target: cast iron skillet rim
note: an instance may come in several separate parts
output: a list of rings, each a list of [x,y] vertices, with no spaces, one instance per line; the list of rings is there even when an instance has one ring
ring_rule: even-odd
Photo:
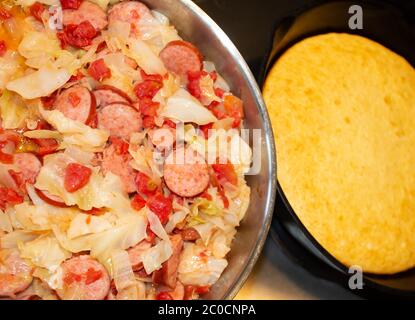
[[[222,298],[228,300],[233,299],[246,281],[261,253],[266,240],[273,216],[276,192],[276,154],[273,133],[268,113],[263,100],[262,95],[253,75],[244,59],[230,39],[218,25],[198,6],[190,0],[180,0],[188,9],[201,18],[211,27],[214,33],[222,42],[227,49],[231,54],[241,70],[245,80],[248,82],[256,100],[258,109],[260,113],[264,127],[264,134],[269,166],[265,169],[269,172],[269,179],[267,191],[267,196],[264,200],[266,204],[264,224],[260,235],[257,240],[254,248],[243,271],[232,284]]]
[[[337,2],[348,2],[350,1],[338,0],[336,1],[329,1],[305,7],[294,16],[290,13],[284,18],[274,23],[274,30],[271,37],[267,53],[262,62],[259,77],[259,84],[262,89],[265,84],[267,75],[276,62],[287,50],[300,41],[315,35],[324,34],[328,32],[340,32],[352,34],[360,34],[357,32],[346,32],[343,30],[335,30],[333,29],[304,35],[293,41],[291,41],[277,52],[273,52],[275,45],[275,34],[279,28],[283,27],[285,28],[287,24],[292,25],[298,17],[318,7]],[[318,243],[301,221],[297,215],[286,197],[277,178],[276,195],[282,202],[284,207],[292,220],[309,242],[328,262],[323,260],[317,256],[308,248],[291,235],[290,231],[286,231],[293,240],[306,251],[313,255],[315,259],[329,267],[335,272],[339,272],[344,275],[349,276],[349,268],[340,262]],[[381,293],[390,294],[403,297],[415,297],[415,289],[399,289],[380,284],[371,280],[371,278],[384,279],[391,279],[414,271],[415,267],[408,270],[389,275],[384,275],[364,273],[364,281],[365,285]],[[407,21],[407,15],[398,7],[390,3],[380,3],[372,0],[370,1],[357,1],[369,5],[387,7],[396,9],[396,13],[400,13]],[[285,223],[281,222],[277,212],[274,214],[274,220],[272,224],[270,234],[273,241],[279,242],[278,237],[278,233],[273,223],[277,223],[286,230]],[[381,44],[388,48],[391,48],[378,39],[367,36],[368,38]],[[290,252],[291,259],[299,260],[299,257],[294,257]],[[334,281],[327,276],[328,281]],[[359,291],[354,293],[359,295]]]

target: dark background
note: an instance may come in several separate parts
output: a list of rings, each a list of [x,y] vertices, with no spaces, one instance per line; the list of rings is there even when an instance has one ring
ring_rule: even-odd
[[[248,63],[255,76],[258,79],[261,67],[270,47],[273,34],[276,26],[285,18],[295,16],[315,6],[334,1],[312,0],[192,0],[197,4],[225,31],[237,47]],[[411,0],[396,0],[392,1],[382,0],[375,0],[373,1],[357,1],[355,2],[380,3],[385,3],[404,8],[403,11],[408,13],[408,19],[414,19],[409,12],[415,12],[415,1]]]

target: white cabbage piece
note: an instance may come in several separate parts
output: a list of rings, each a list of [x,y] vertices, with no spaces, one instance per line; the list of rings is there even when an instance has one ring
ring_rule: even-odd
[[[79,213],[73,218],[67,231],[68,238],[73,239],[77,237],[89,234],[95,234],[112,228],[112,225],[108,218],[104,216],[94,216],[87,214]]]
[[[48,5],[53,5],[55,6],[60,5],[60,1],[58,0],[15,0],[15,2],[18,6],[19,5],[26,7],[33,5],[36,1],[37,2]]]
[[[128,288],[135,285],[136,281],[135,277],[127,251],[123,250],[114,250],[111,255],[111,260],[113,273],[113,277],[116,289],[119,292]]]
[[[135,284],[128,287],[122,290],[118,290],[118,292],[116,298],[118,300],[145,300],[146,298],[146,286],[144,282],[139,280],[136,280]]]
[[[148,74],[158,74],[163,75],[167,73],[167,71],[163,63],[156,53],[154,53],[150,47],[142,40],[137,38],[130,38],[128,42],[128,48],[126,52],[126,55],[132,58],[136,61],[140,68],[141,68]]]
[[[62,140],[64,138],[63,137],[59,132],[54,130],[49,130],[41,129],[39,130],[32,130],[24,132],[23,135],[26,137],[36,139],[46,139],[50,138],[58,140]]]
[[[89,210],[93,208],[102,208],[102,207],[123,209],[130,208],[128,197],[122,189],[122,184],[118,176],[109,173],[104,177],[99,171],[99,167],[90,167],[92,171],[89,181],[84,187],[74,192],[69,192],[63,187],[64,183],[65,169],[69,163],[79,162],[77,158],[69,156],[68,152],[63,152],[52,154],[44,157],[44,164],[41,169],[36,180],[35,187],[41,190],[47,191],[51,194],[59,197],[68,205],[75,205],[84,210]]]
[[[73,145],[77,146],[84,150],[95,152],[103,149],[108,138],[109,134],[106,130],[94,129],[80,122],[72,120],[64,116],[60,111],[56,110],[47,111],[40,107],[40,112],[44,119],[63,135],[63,139],[61,149]]]
[[[146,213],[150,227],[151,231],[153,231],[159,238],[164,240],[166,241],[170,241],[167,233],[161,223],[159,218],[151,210],[146,207],[142,208]]]
[[[187,91],[183,89],[178,89],[173,95],[168,98],[166,105],[159,114],[162,116],[180,121],[186,123],[190,122],[195,123],[199,125],[203,125],[217,121],[217,118],[195,98]]]
[[[185,243],[183,253],[182,251],[178,272],[178,279],[185,285],[196,285],[200,286],[209,285],[213,285],[218,279],[228,264],[226,259],[219,259],[211,256],[205,247],[191,243]]]
[[[71,76],[71,73],[64,69],[60,69],[52,67],[43,67],[38,70],[11,81],[7,84],[6,88],[19,94],[26,99],[33,99],[49,95],[62,86],[68,81]]]
[[[54,290],[59,289],[61,289],[63,284],[63,272],[62,268],[59,266],[54,270],[49,270],[45,268],[37,267],[35,267],[33,274],[34,279],[35,281],[37,277],[39,279],[43,282],[41,283],[46,283],[48,287]]]
[[[3,231],[9,233],[13,231],[13,227],[9,216],[0,209],[0,231]]]
[[[143,253],[142,258],[143,265],[145,270],[147,274],[149,274],[156,270],[160,269],[163,263],[169,259],[173,253],[172,248],[170,241],[161,240],[160,242]]]
[[[26,120],[29,116],[29,110],[26,105],[23,99],[18,95],[8,90],[3,90],[0,99],[0,108],[1,124],[4,129],[13,129],[22,128],[26,125]]]
[[[38,234],[30,231],[20,230],[15,230],[1,237],[0,238],[0,248],[3,249],[8,249],[17,248],[19,243],[24,243],[28,241],[31,241],[35,239],[40,235]]]
[[[23,71],[20,63],[19,62],[20,56],[17,52],[8,50],[4,56],[0,57],[0,90],[5,89],[7,84],[11,79],[15,77],[19,77]]]
[[[60,265],[64,260],[68,259],[71,255],[69,252],[62,248],[57,240],[54,236],[42,236],[32,241],[28,242],[18,245],[21,255],[21,257],[29,260],[33,265],[47,269],[51,271],[55,271]]]
[[[33,205],[26,202],[15,205],[15,217],[25,230],[38,231],[43,231],[52,230],[52,225],[68,225],[73,218],[79,210],[75,208],[61,208],[53,206],[46,204],[41,204]]]

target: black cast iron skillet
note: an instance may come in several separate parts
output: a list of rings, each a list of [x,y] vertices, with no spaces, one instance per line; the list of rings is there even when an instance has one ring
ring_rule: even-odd
[[[303,12],[294,16],[287,17],[276,23],[273,41],[267,58],[264,63],[259,79],[262,86],[268,71],[285,50],[300,40],[315,35],[330,32],[345,32],[364,36],[380,43],[406,58],[415,67],[415,25],[410,22],[410,16],[415,14],[414,1],[406,1],[406,7],[402,6],[397,3],[392,4],[384,1],[326,1],[326,3],[309,8]],[[319,277],[336,282],[347,288],[350,275],[349,270],[326,251],[311,235],[300,221],[290,205],[280,185],[278,184],[276,208],[272,225],[272,235],[276,241],[281,242],[298,263]],[[415,298],[415,268],[406,272],[388,276],[364,274],[364,286],[362,290],[353,290],[354,293],[370,298]],[[363,30],[350,30],[349,25],[349,7],[357,4],[363,8]]]

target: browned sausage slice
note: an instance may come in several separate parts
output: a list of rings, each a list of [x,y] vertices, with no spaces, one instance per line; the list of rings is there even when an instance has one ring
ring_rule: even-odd
[[[72,120],[77,121],[84,123],[88,123],[95,114],[96,110],[96,103],[94,95],[86,88],[82,86],[74,86],[67,89],[60,93],[56,100],[54,104],[54,108],[59,111],[63,113],[66,117]]]
[[[79,8],[75,10],[69,9],[63,10],[63,25],[75,24],[79,24],[84,21],[89,21],[92,25],[97,31],[103,30],[108,24],[106,13],[96,4],[89,1],[83,1]]]
[[[143,267],[142,261],[142,257],[144,252],[151,248],[151,243],[147,241],[143,240],[135,246],[127,250],[132,267],[134,271],[138,271],[142,269]]]
[[[167,186],[171,191],[182,197],[193,197],[203,192],[208,187],[209,181],[209,174],[208,167],[203,157],[195,151],[189,148],[178,148],[171,153],[166,159],[164,166],[164,179]]]
[[[183,241],[181,235],[174,235],[169,237],[172,245],[173,252],[170,258],[163,264],[161,269],[154,271],[152,277],[153,283],[165,285],[173,289],[176,287],[177,279],[178,268],[180,260],[180,254],[182,250],[183,246]]]
[[[2,249],[0,252],[0,296],[13,297],[18,293],[25,290],[32,282],[32,267],[20,257],[19,251],[16,249]]]
[[[106,106],[100,109],[98,113],[98,128],[108,130],[111,136],[119,137],[124,139],[129,140],[130,135],[135,132],[139,132],[142,128],[142,120],[139,112],[135,110],[132,106],[120,103],[115,103]]]
[[[165,66],[169,71],[187,79],[188,72],[194,72],[201,71],[202,67],[203,57],[198,49],[192,44],[188,42],[180,40],[175,40],[168,43],[166,47],[161,51],[159,55]]]
[[[108,294],[110,287],[110,278],[104,266],[92,258],[88,255],[80,255],[82,256],[77,256],[65,261],[61,266],[62,270],[62,287],[56,290],[60,298],[64,300],[103,300]]]

